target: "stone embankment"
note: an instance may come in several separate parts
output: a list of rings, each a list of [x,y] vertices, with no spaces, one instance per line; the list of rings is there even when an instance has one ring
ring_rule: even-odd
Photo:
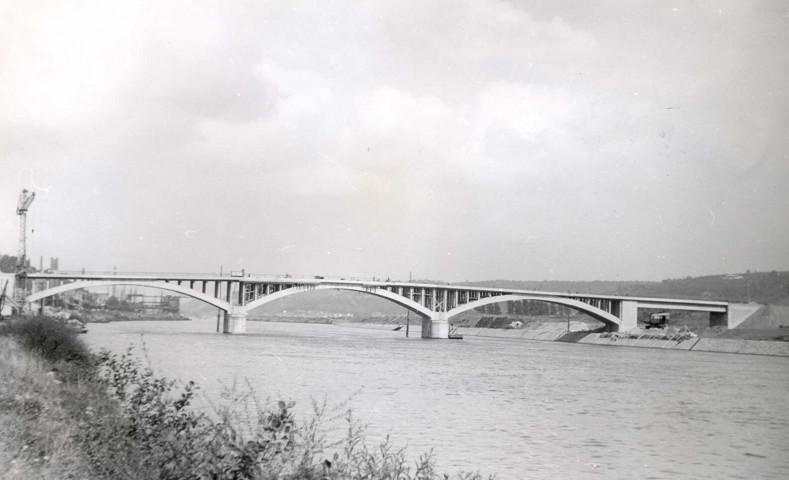
[[[572,321],[569,334],[565,323],[551,322],[530,324],[523,328],[500,329],[496,328],[458,327],[456,333],[462,335],[495,338],[509,338],[595,345],[616,346],[727,353],[779,356],[789,356],[789,341],[774,341],[728,338],[717,338],[699,337],[685,329],[649,330],[637,329],[631,332],[617,333],[604,333],[590,330],[588,324],[580,321]],[[368,329],[391,330],[398,325],[354,322],[333,322],[337,326]],[[420,323],[411,324],[411,334],[418,337],[420,330]]]
[[[692,337],[681,335],[662,337],[658,334],[639,332],[618,334],[611,334],[588,331],[572,331],[568,333],[565,326],[558,328],[549,324],[537,329],[508,329],[458,328],[457,333],[464,335],[487,337],[508,338],[514,338],[584,344],[649,348],[711,352],[782,356],[789,356],[789,342],[736,339]]]
[[[693,346],[692,350],[699,351],[730,353],[782,356],[789,356],[789,342],[748,340],[707,338],[702,338]]]

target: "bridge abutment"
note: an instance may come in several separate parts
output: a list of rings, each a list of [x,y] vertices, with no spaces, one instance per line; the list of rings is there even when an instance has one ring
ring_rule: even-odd
[[[753,304],[741,304],[729,303],[726,312],[711,312],[709,324],[710,327],[722,326],[728,329],[736,328],[747,319],[761,309],[763,305]]]
[[[422,323],[422,339],[448,339],[449,335],[449,324],[445,312],[438,312],[435,316],[428,318],[423,318]]]
[[[726,328],[730,328],[729,323],[730,320],[728,312],[719,313],[715,312],[710,312],[709,317],[709,326],[712,327],[722,326]]]
[[[232,307],[230,311],[225,311],[223,326],[223,333],[228,334],[243,334],[246,330],[247,312],[238,307]]]

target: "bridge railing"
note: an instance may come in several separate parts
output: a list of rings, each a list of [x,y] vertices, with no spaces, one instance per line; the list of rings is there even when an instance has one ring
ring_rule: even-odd
[[[345,276],[329,275],[309,275],[280,274],[253,273],[246,275],[251,278],[280,279],[313,280],[349,281],[362,282],[384,281],[383,279],[376,277]]]
[[[61,270],[53,271],[44,270],[30,275],[37,275],[82,276],[129,276],[152,277],[178,278],[187,279],[191,278],[200,279],[210,277],[226,278],[229,280],[237,278],[270,279],[278,279],[312,280],[319,279],[345,281],[384,281],[384,278],[374,277],[346,276],[314,275],[304,275],[284,273],[248,273],[240,271],[212,272],[205,273],[188,272],[114,271]],[[397,280],[390,280],[387,277],[387,281],[395,282]]]
[[[206,273],[184,272],[153,272],[147,271],[143,272],[125,271],[98,271],[76,270],[58,270],[54,271],[47,270],[36,272],[29,275],[46,275],[77,276],[152,276],[189,278],[192,277],[198,278],[212,276],[220,276],[220,273]],[[225,273],[221,276],[230,276],[230,273]]]

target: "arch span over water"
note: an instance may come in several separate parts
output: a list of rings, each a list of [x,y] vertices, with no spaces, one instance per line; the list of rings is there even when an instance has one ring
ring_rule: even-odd
[[[227,302],[213,297],[190,288],[171,283],[161,282],[151,282],[127,280],[119,281],[79,281],[65,284],[40,291],[27,297],[26,301],[32,303],[42,299],[62,293],[79,289],[115,286],[135,286],[160,289],[182,294],[189,297],[197,299],[216,307],[226,312],[230,311],[231,305]]]
[[[448,319],[460,313],[482,306],[489,304],[508,301],[520,301],[524,300],[537,301],[541,301],[563,305],[586,314],[607,325],[613,325],[618,326],[620,322],[619,318],[612,314],[583,302],[576,300],[560,297],[551,297],[510,294],[485,298],[467,304],[461,305],[447,312],[446,315]]]
[[[294,287],[267,295],[244,306],[244,310],[248,312],[253,309],[284,297],[297,294],[302,293],[320,290],[342,290],[359,292],[383,298],[393,302],[425,318],[431,318],[435,313],[420,304],[402,296],[383,289],[374,289],[350,285],[311,285],[303,287]]]
[[[353,291],[372,295],[389,300],[425,318],[436,318],[444,312],[435,312],[407,298],[384,289],[373,289],[348,285],[312,285],[307,287],[294,287],[274,293],[269,294],[244,306],[244,310],[248,312],[253,309],[284,297],[312,291],[332,289],[339,290]],[[449,319],[457,314],[492,303],[527,300],[541,301],[563,305],[586,314],[607,325],[619,325],[620,319],[612,314],[583,302],[576,300],[558,297],[519,295],[512,294],[499,296],[489,297],[459,306],[445,313],[445,318]]]

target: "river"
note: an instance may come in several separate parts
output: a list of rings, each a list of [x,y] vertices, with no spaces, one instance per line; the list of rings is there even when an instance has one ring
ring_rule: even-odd
[[[369,425],[368,440],[378,440],[390,433],[393,442],[415,456],[433,448],[441,471],[474,470],[497,474],[500,479],[548,479],[569,478],[654,479],[789,478],[789,358],[599,346],[521,340],[467,337],[462,342],[405,338],[403,332],[320,325],[249,322],[247,335],[234,336],[215,334],[215,321],[197,320],[189,322],[134,322],[91,324],[86,339],[91,346],[122,353],[130,344],[145,343],[147,357],[155,371],[171,378],[197,381],[206,397],[217,399],[224,386],[248,380],[261,396],[296,400],[298,414],[308,414],[312,398],[335,406],[346,400],[356,416]]]

